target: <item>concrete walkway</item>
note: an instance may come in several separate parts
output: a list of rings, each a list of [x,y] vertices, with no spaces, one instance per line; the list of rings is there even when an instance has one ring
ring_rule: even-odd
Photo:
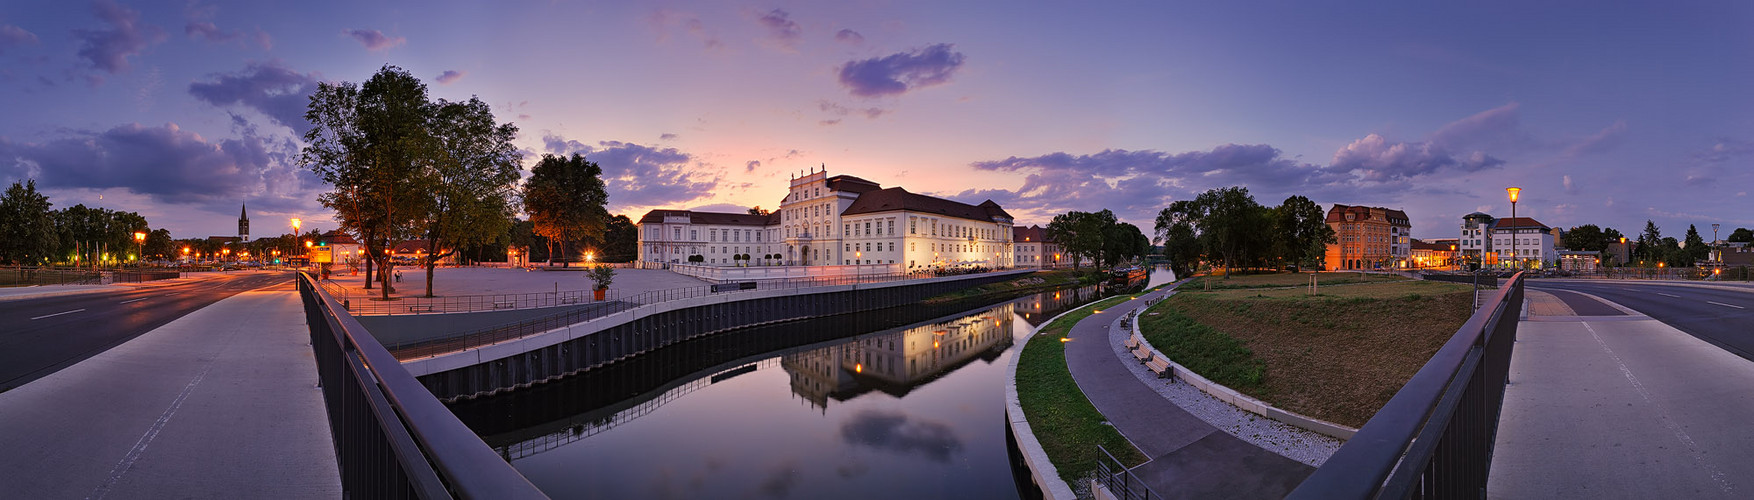
[[[273,290],[245,292],[202,309],[70,367],[0,395],[0,495],[9,498],[340,498],[340,485],[331,440],[300,300],[289,283]]]
[[[1749,498],[1754,495],[1754,428],[1749,427],[1749,416],[1754,414],[1754,364],[1647,316],[1581,293],[1550,291],[1566,308],[1531,308],[1530,316],[1519,324],[1488,489],[1491,498]]]
[[[1124,436],[1151,459],[1133,471],[1162,498],[1278,499],[1284,497],[1315,469],[1232,436],[1181,409],[1134,376],[1108,345],[1109,328],[1118,328],[1118,318],[1144,305],[1147,299],[1162,297],[1167,293],[1160,290],[1083,319],[1070,331],[1065,353],[1071,374],[1093,406]]]

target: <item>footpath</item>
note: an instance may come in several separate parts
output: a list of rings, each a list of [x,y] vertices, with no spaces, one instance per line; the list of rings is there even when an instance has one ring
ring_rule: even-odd
[[[1196,498],[1281,499],[1315,470],[1310,466],[1280,455],[1233,436],[1182,409],[1140,379],[1116,355],[1110,342],[1110,328],[1118,328],[1118,320],[1134,309],[1143,307],[1148,301],[1166,296],[1169,291],[1160,290],[1092,315],[1076,324],[1067,335],[1065,353],[1070,373],[1089,401],[1117,430],[1150,459],[1131,471],[1164,499]]]
[[[1754,432],[1747,417],[1754,414],[1754,363],[1623,306],[1584,293],[1551,290],[1528,292],[1528,314],[1519,325],[1495,448],[1488,490],[1490,498],[1750,498],[1754,493]]]
[[[339,476],[301,302],[290,283],[230,297],[44,378],[0,394],[0,496],[12,498],[340,498]]]

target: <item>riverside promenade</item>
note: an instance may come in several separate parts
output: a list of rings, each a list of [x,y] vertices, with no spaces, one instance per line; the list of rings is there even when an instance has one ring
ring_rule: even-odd
[[[341,492],[335,458],[301,301],[289,281],[271,287],[239,293],[42,378],[0,395],[0,496],[18,498],[340,498]]]
[[[1529,293],[1528,314],[1520,324],[1498,431],[1488,491],[1490,498],[1747,498],[1754,494],[1754,434],[1747,419],[1754,414],[1754,363],[1634,310],[1590,294],[1555,290]]]
[[[1092,405],[1125,437],[1150,459],[1131,471],[1164,499],[1198,498],[1259,499],[1281,499],[1314,470],[1311,466],[1285,457],[1238,438],[1181,408],[1136,376],[1110,345],[1112,329],[1119,328],[1119,319],[1150,301],[1170,295],[1173,290],[1159,290],[1094,314],[1076,324],[1067,335],[1065,354],[1071,375]]]

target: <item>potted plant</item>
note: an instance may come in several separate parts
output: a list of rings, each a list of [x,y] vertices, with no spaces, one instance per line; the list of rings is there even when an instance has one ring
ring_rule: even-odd
[[[613,281],[615,273],[614,269],[609,266],[599,264],[586,273],[587,277],[595,283],[594,290],[594,296],[596,301],[602,301],[606,299],[606,291]]]

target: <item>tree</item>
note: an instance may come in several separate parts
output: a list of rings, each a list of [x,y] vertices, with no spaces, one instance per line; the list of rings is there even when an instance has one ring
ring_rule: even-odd
[[[1325,215],[1319,205],[1300,195],[1289,196],[1279,207],[1271,209],[1275,220],[1273,230],[1274,242],[1273,246],[1278,256],[1302,267],[1308,266],[1321,267],[1325,254],[1326,245],[1337,242],[1335,233],[1325,220]]]
[[[368,278],[371,270],[369,262],[376,262],[385,300],[389,299],[391,259],[387,250],[419,231],[418,225],[431,210],[430,175],[426,175],[436,148],[427,127],[434,110],[427,98],[426,86],[404,69],[387,65],[361,86],[350,82],[322,83],[311,96],[306,118],[313,126],[305,135],[306,146],[301,153],[301,162],[336,190],[318,197],[325,206],[335,210],[343,228],[355,233],[368,255]]]
[[[1709,259],[1710,248],[1698,232],[1695,225],[1690,224],[1680,249],[1683,255],[1680,260],[1683,264],[1671,264],[1683,267],[1691,267],[1698,261]]]
[[[0,199],[0,261],[16,264],[45,264],[52,260],[55,248],[55,222],[51,204],[46,195],[37,192],[33,178],[22,182],[14,182]]]
[[[492,242],[508,231],[513,220],[522,154],[511,142],[519,129],[510,123],[497,124],[488,104],[473,97],[466,102],[439,101],[429,128],[438,154],[425,173],[429,178],[431,201],[424,219],[428,258],[423,264],[426,271],[426,297],[432,297],[435,268],[438,260],[456,252],[458,248]]]
[[[1726,239],[1727,242],[1754,242],[1754,232],[1747,228],[1736,228]]]
[[[617,215],[609,219],[602,249],[603,258],[599,260],[606,262],[631,262],[637,259],[639,245],[638,240],[638,227],[625,215]]]
[[[1103,264],[1102,260],[1107,227],[1116,223],[1115,215],[1107,209],[1094,213],[1073,211],[1055,216],[1045,230],[1047,239],[1056,243],[1072,258],[1075,268],[1080,266],[1082,258],[1089,258],[1100,268]]]
[[[1648,220],[1643,232],[1639,237],[1633,251],[1640,260],[1654,266],[1656,262],[1661,261],[1664,254],[1662,246],[1663,240],[1660,230],[1652,221]]]
[[[1262,253],[1270,219],[1265,209],[1256,202],[1244,187],[1230,187],[1210,190],[1196,197],[1195,203],[1205,208],[1205,216],[1199,220],[1197,226],[1207,255],[1219,254],[1224,257],[1227,279],[1238,261],[1244,261],[1251,255]]]
[[[1149,240],[1138,227],[1128,223],[1116,223],[1106,226],[1104,236],[1102,253],[1103,261],[1111,265],[1141,257],[1148,253],[1151,245]]]
[[[604,207],[608,199],[600,166],[575,153],[570,158],[546,153],[532,171],[532,175],[524,186],[524,201],[536,234],[549,239],[549,263],[553,262],[552,244],[560,243],[563,248],[572,241],[588,238],[601,239],[606,228],[608,213]]]
[[[1567,249],[1577,251],[1604,251],[1610,242],[1602,229],[1594,224],[1585,224],[1573,227],[1563,233],[1560,243]]]
[[[748,215],[769,215],[770,213],[768,210],[764,209],[759,206],[755,206],[747,210]]]
[[[1199,220],[1205,216],[1205,210],[1192,200],[1177,200],[1160,212],[1156,220],[1155,227],[1157,238],[1164,246],[1164,255],[1169,259],[1172,272],[1177,276],[1187,276],[1196,269],[1195,265],[1202,258],[1201,245],[1196,230]]]

